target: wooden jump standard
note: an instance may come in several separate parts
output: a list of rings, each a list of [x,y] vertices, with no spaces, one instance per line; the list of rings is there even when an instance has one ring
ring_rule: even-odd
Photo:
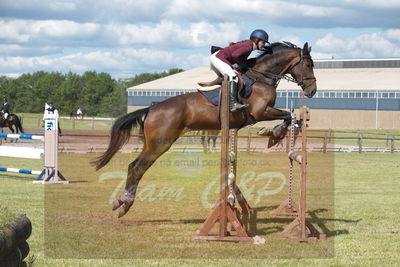
[[[320,239],[325,239],[327,235],[318,233],[319,232],[306,217],[306,188],[307,166],[307,123],[310,119],[309,109],[303,105],[300,110],[300,119],[302,120],[301,135],[302,146],[301,147],[301,156],[294,152],[294,120],[292,115],[292,123],[290,131],[291,145],[291,149],[288,155],[290,163],[289,169],[293,169],[293,161],[300,163],[300,189],[298,210],[295,205],[292,199],[291,192],[292,188],[291,179],[293,179],[292,170],[289,171],[289,178],[288,199],[279,206],[272,214],[275,215],[293,215],[297,216],[281,233],[277,234],[278,237],[287,238],[295,242],[315,242]]]
[[[237,129],[229,130],[229,117],[230,113],[229,102],[229,86],[228,77],[225,75],[221,90],[220,114],[221,126],[221,154],[220,177],[220,197],[219,201],[212,210],[200,229],[197,233],[195,240],[200,241],[223,241],[244,242],[248,243],[254,241],[247,232],[244,225],[240,219],[240,215],[249,214],[253,212],[240,190],[237,186],[235,181],[236,177],[237,155]],[[212,229],[217,222],[219,222],[219,227],[218,232]],[[238,201],[241,211],[235,207],[235,198]],[[228,230],[229,223],[232,227]]]
[[[269,213],[275,216],[281,215],[292,216],[298,216],[298,205],[294,201],[292,197],[293,187],[293,160],[291,157],[293,151],[294,154],[295,144],[295,129],[296,117],[292,109],[291,112],[291,122],[289,134],[288,136],[289,140],[289,169],[287,185],[288,184],[287,198],[279,207],[274,210]],[[302,157],[299,154],[298,157]]]

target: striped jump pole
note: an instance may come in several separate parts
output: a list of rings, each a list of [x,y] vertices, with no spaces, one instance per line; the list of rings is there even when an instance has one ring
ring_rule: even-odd
[[[24,139],[39,140],[44,141],[44,136],[34,135],[28,135],[12,134],[8,134],[0,133],[0,138],[20,139]]]
[[[44,141],[44,136],[32,135],[28,135],[12,134],[8,134],[0,133],[0,138],[20,139],[31,139]],[[26,174],[40,175],[43,172],[41,171],[32,170],[22,169],[12,168],[0,167],[0,171],[3,172],[10,172]]]
[[[39,175],[43,172],[41,171],[29,170],[24,169],[8,168],[0,167],[0,171],[5,172],[12,172],[16,173],[29,174]]]

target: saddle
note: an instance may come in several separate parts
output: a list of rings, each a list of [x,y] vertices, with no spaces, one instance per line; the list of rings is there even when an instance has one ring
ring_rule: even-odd
[[[0,120],[7,121],[10,119],[10,115],[11,115],[10,113],[7,119],[5,117],[5,113],[2,111],[0,111]]]

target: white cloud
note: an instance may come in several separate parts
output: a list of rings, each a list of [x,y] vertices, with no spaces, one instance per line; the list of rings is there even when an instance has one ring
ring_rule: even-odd
[[[399,22],[398,17],[400,10],[400,4],[397,4],[393,1],[387,1],[381,4],[379,1],[370,1],[365,5],[362,0],[340,1],[318,1],[306,0],[293,2],[288,0],[272,0],[268,1],[260,0],[237,0],[233,1],[217,0],[174,0],[164,8],[163,18],[175,19],[189,21],[203,20],[212,21],[227,21],[231,22],[250,21],[256,22],[266,27],[272,24],[288,27],[295,27],[299,28],[303,27],[321,28],[342,26],[347,27],[380,27],[384,28],[393,27],[397,27]]]
[[[141,44],[156,45],[160,47],[169,47],[174,46],[178,47],[191,48],[209,46],[212,44],[221,43],[227,44],[230,41],[237,40],[240,34],[237,25],[232,23],[212,24],[205,22],[194,23],[185,28],[171,21],[164,20],[153,27],[142,25],[141,26],[130,24],[122,26],[116,25],[106,26],[105,28],[110,34],[114,33],[117,37],[117,39],[121,45],[128,45]]]
[[[20,20],[0,20],[0,38],[7,42],[13,42],[21,44],[30,44],[34,41],[41,43],[45,42],[62,46],[77,44],[90,47],[96,45],[100,47],[105,46],[130,45],[152,45],[160,47],[183,47],[188,48],[208,46],[219,43],[226,44],[230,41],[239,39],[240,31],[235,23],[229,23],[211,24],[207,22],[194,23],[184,27],[168,20],[163,20],[154,26],[129,24],[122,25],[114,24],[106,25],[91,23],[79,23],[71,21],[62,21],[50,20],[42,21]],[[98,39],[97,43],[93,43],[94,38]]]
[[[316,0],[298,0],[295,2],[314,6],[317,5],[324,6],[345,7],[349,7],[353,6],[364,7],[385,8],[389,8],[400,7],[400,2],[397,0],[383,0],[379,1],[371,0],[326,0],[322,1]]]
[[[269,32],[271,41],[282,40],[289,41],[301,47],[306,40],[313,43],[313,58],[400,57],[400,21],[398,15],[400,11],[400,0],[328,0],[324,1],[308,0],[299,0],[295,2],[287,0],[237,0],[233,1],[219,0],[151,0],[144,1],[131,0],[0,0],[0,64],[0,73],[14,73],[40,70],[75,71],[80,72],[91,70],[107,71],[116,75],[131,73],[160,71],[173,67],[189,68],[201,65],[208,65],[209,46],[214,45],[225,46],[228,42],[248,38],[249,33],[256,28],[264,28]],[[324,29],[325,35],[319,36],[320,29]],[[340,29],[349,29],[343,34]]]
[[[67,0],[63,1],[41,0],[2,0],[2,5],[5,7],[23,10],[30,9],[34,8],[47,9],[54,11],[58,11],[62,10],[69,11],[75,11],[77,8],[77,2],[75,1],[71,1]]]
[[[31,72],[39,70],[67,72],[69,71],[81,73],[90,70],[103,71],[120,74],[127,73],[130,77],[139,70],[148,70],[148,72],[162,71],[172,68],[191,68],[204,65],[208,61],[208,57],[196,54],[190,55],[179,54],[172,52],[163,50],[139,49],[126,48],[109,51],[95,51],[87,53],[76,53],[58,57],[43,56],[37,57],[22,57],[18,56],[10,57],[0,57],[0,73],[17,73],[23,70],[23,72]]]
[[[28,33],[24,30],[27,23],[21,20],[14,20],[10,21],[0,20],[0,38],[9,42],[26,42],[29,40],[30,34]]]
[[[33,53],[36,55],[47,55],[61,53],[63,48],[59,47],[50,46],[30,47],[25,47],[20,45],[12,44],[0,44],[0,55],[11,56],[29,56]]]
[[[365,6],[377,8],[393,8],[400,7],[400,2],[397,0],[382,0],[378,1],[372,0],[344,0],[340,1],[336,1],[336,4],[342,4],[340,3],[347,4],[361,6]]]
[[[92,23],[78,23],[71,21],[61,20],[63,21],[48,20],[50,21],[39,21],[31,22],[30,25],[33,34],[37,34],[41,37],[48,38],[64,38],[62,39],[81,37],[82,38],[96,34],[99,28],[99,25]]]
[[[303,44],[300,39],[299,36],[293,35],[287,35],[289,36],[285,36],[278,39],[282,42],[283,41],[290,42],[294,44],[299,47],[302,47],[303,45]]]
[[[319,57],[332,58],[330,57],[341,58],[362,58],[385,57],[400,57],[400,30],[395,29],[386,31],[360,35],[352,39],[347,39],[341,38],[329,33],[317,41],[314,47]],[[313,56],[317,56],[315,52]]]
[[[209,65],[208,47],[204,52],[199,53],[192,49],[176,50],[158,48],[154,47],[136,48],[127,46],[123,47],[115,47],[111,49],[98,49],[94,51],[63,54],[50,56],[46,53],[58,52],[57,48],[52,46],[42,47],[39,53],[43,56],[14,56],[27,53],[24,46],[2,44],[0,48],[0,53],[5,53],[5,57],[0,57],[0,73],[6,74],[11,72],[14,76],[16,73],[31,72],[39,70],[67,72],[71,71],[81,73],[88,70],[104,71],[112,74],[116,77],[129,77],[136,73],[161,71],[176,67],[187,69],[199,66]],[[313,46],[312,55],[314,59],[323,58],[357,58],[386,57],[400,57],[399,39],[400,31],[395,28],[387,31],[360,35],[350,39],[341,38],[330,33],[317,40]],[[219,36],[216,30],[214,35],[208,36],[204,40],[200,37],[203,32],[209,32],[210,25],[199,23],[186,29],[187,33],[182,36],[188,37],[186,41],[200,44],[204,41],[208,46],[208,41]],[[292,42],[301,47],[302,43],[298,35],[288,35],[278,39]]]
[[[54,41],[54,38],[66,40],[77,38],[89,38],[95,34],[100,26],[93,23],[77,23],[72,21],[44,20],[46,21],[26,20],[0,20],[0,38],[8,42],[27,43],[33,40],[50,41]]]
[[[272,18],[286,18],[307,17],[320,17],[338,14],[344,10],[334,6],[321,6],[317,3],[309,4],[298,4],[291,1],[277,1],[273,0],[268,2],[261,0],[238,0],[234,1],[212,0],[174,0],[168,7],[165,13],[165,16],[183,18],[194,18],[205,17],[219,19],[224,19],[232,21],[239,20],[243,18],[248,18],[269,20]]]
[[[384,36],[390,40],[394,41],[395,43],[396,41],[399,46],[400,44],[400,29],[391,29],[389,30],[388,30],[384,32]]]

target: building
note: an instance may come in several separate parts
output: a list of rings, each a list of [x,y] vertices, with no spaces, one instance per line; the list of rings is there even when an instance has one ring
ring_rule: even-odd
[[[315,60],[314,73],[317,79],[318,91],[312,99],[306,99],[304,103],[312,109],[312,119],[310,124],[311,128],[354,129],[400,129],[400,57],[391,59],[347,59]],[[216,75],[207,67],[199,67],[153,81],[136,86],[127,89],[128,93],[128,112],[162,101],[170,97],[190,92],[197,92],[197,81],[212,81]],[[275,108],[288,109],[293,102],[295,109],[301,105],[301,88],[295,84],[282,79],[277,90],[277,100]],[[275,125],[277,121],[272,123],[260,123],[256,125],[265,126]]]

